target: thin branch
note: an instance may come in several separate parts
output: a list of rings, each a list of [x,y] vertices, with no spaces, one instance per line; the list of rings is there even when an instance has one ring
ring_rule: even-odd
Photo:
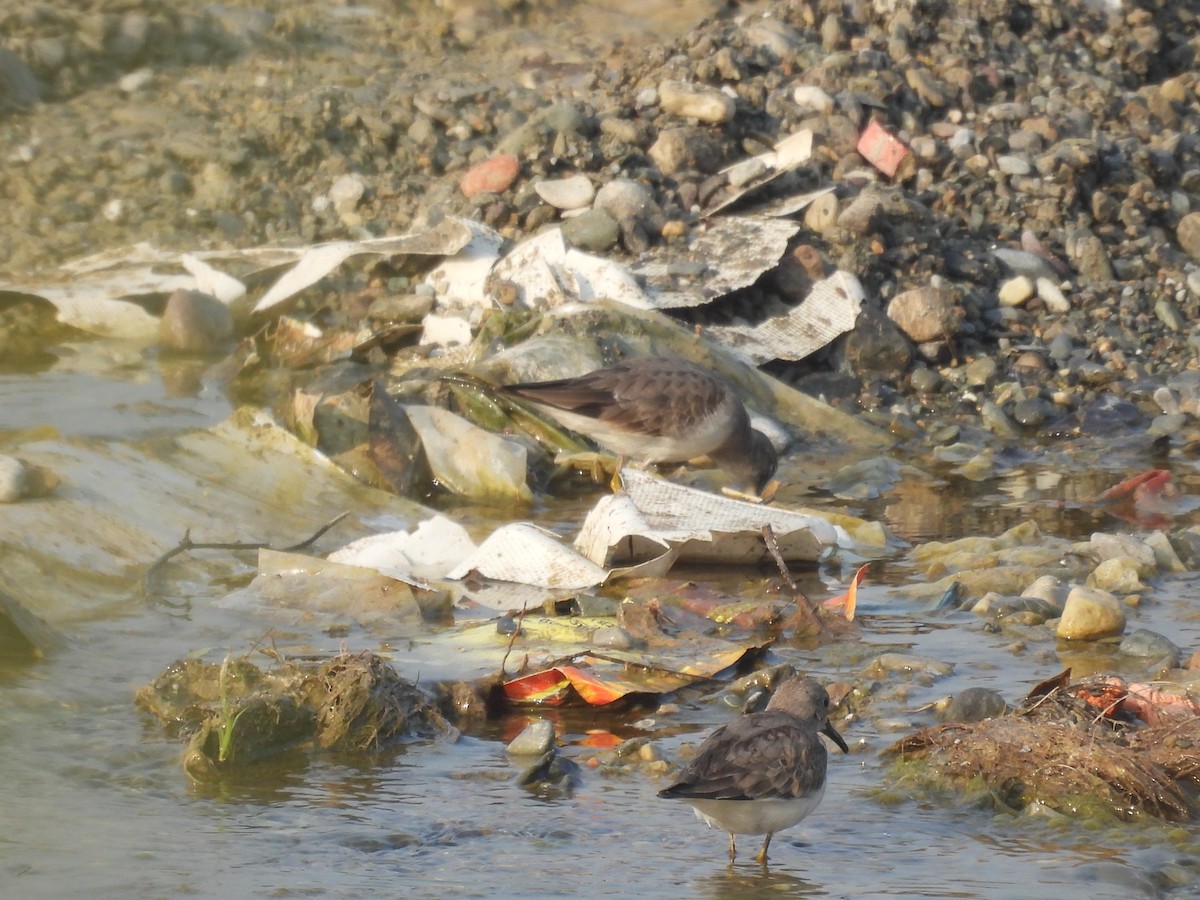
[[[511,636],[501,663],[499,674],[502,680],[507,677],[506,670],[506,666],[507,660],[513,649],[516,639],[520,633],[522,623],[528,608],[527,600],[523,605],[519,613]]]
[[[192,540],[188,528],[178,545],[160,555],[148,568],[143,576],[142,585],[144,593],[148,595],[152,592],[152,583],[164,565],[177,555],[194,550],[220,550],[239,551],[272,549],[268,542],[196,542]],[[279,552],[296,552],[307,548],[346,517],[349,512],[341,512],[303,541],[281,549]]]
[[[795,594],[801,594],[780,551],[777,539],[772,527],[769,523],[762,526],[762,534],[766,548],[774,560],[790,590]]]

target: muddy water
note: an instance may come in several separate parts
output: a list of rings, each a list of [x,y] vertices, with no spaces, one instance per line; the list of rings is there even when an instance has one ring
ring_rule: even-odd
[[[184,583],[153,604],[142,598],[131,577],[126,599],[68,628],[67,645],[42,661],[6,654],[0,661],[0,868],[6,896],[61,897],[88,892],[97,897],[222,896],[602,896],[1091,897],[1188,896],[1200,889],[1200,831],[1151,823],[1099,826],[1011,812],[979,799],[911,797],[888,785],[878,751],[925,719],[921,706],[969,686],[992,686],[1014,700],[1065,661],[1053,645],[1017,647],[969,613],[914,612],[875,587],[861,637],[816,648],[778,647],[774,656],[828,677],[861,682],[866,661],[882,650],[899,650],[954,664],[954,674],[935,681],[905,674],[888,678],[868,716],[842,727],[853,753],[833,756],[825,803],[808,821],[776,839],[768,873],[749,861],[754,840],[744,838],[745,862],[727,866],[724,835],[703,827],[685,807],[656,799],[657,782],[643,775],[605,776],[585,766],[590,752],[578,744],[588,726],[650,736],[667,757],[733,713],[717,696],[684,695],[679,714],[661,716],[653,710],[560,719],[566,752],[585,764],[582,786],[571,796],[543,800],[518,787],[502,741],[521,721],[497,722],[452,744],[422,745],[357,759],[299,753],[255,768],[217,788],[190,788],[179,766],[180,745],[134,710],[132,694],[173,659],[195,652],[213,656],[247,642],[238,622],[212,603],[224,588]],[[206,388],[189,398],[160,369],[94,363],[0,380],[0,430],[49,423],[82,437],[171,432],[214,422],[229,412],[219,392]],[[1031,477],[1025,470],[981,485],[959,481],[935,492],[923,512],[912,493],[904,520],[921,535],[993,534],[1030,513],[1029,497],[1014,481]],[[1154,592],[1134,620],[1188,648],[1200,647],[1199,585],[1186,575]],[[971,509],[982,497],[991,508],[974,522],[944,515],[947,503]],[[830,573],[806,573],[805,587],[818,598]],[[1045,513],[1044,529],[1072,529],[1077,523]],[[888,567],[888,579],[908,578],[903,567]]]

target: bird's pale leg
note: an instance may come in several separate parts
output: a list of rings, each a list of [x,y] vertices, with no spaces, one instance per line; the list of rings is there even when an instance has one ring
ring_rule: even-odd
[[[733,832],[729,832],[729,853],[730,865],[734,862],[736,854],[735,837]]]
[[[773,833],[768,833],[761,849],[755,857],[756,861],[765,866],[767,862],[767,855],[769,845],[773,836]]]

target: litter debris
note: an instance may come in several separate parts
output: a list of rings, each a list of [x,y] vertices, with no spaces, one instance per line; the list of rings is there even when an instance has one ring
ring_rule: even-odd
[[[902,168],[906,171],[900,178],[907,178],[908,170],[914,168],[910,149],[889,131],[876,119],[872,119],[864,130],[857,145],[857,150],[865,159],[890,178],[895,178]]]

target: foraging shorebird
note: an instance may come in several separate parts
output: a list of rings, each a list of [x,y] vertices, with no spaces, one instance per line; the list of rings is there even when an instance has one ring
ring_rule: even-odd
[[[574,378],[502,386],[501,391],[536,405],[570,429],[586,436],[619,455],[646,463],[682,462],[706,455],[729,474],[739,487],[761,494],[774,473],[779,458],[767,436],[751,427],[750,417],[739,395],[728,382],[699,365],[680,359],[651,357],[630,359]]]
[[[681,773],[676,783],[658,792],[660,797],[683,800],[693,807],[698,818],[729,833],[730,864],[736,859],[735,834],[767,835],[755,860],[765,865],[772,835],[800,822],[816,808],[822,798],[826,783],[827,751],[818,734],[828,735],[843,752],[849,752],[845,741],[828,720],[829,697],[824,687],[807,676],[794,676],[778,686],[765,710],[744,716],[714,731],[701,745],[698,755]]]

